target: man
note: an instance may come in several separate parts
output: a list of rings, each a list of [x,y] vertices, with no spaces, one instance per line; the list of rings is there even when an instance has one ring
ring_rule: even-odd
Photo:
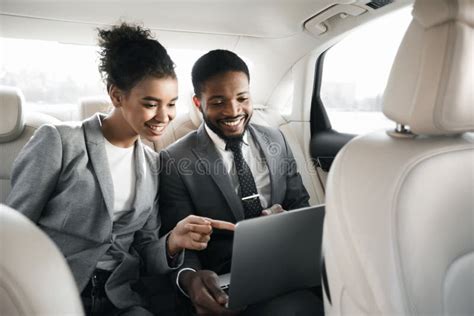
[[[296,163],[289,147],[282,133],[277,129],[250,124],[253,108],[249,88],[250,77],[248,68],[244,61],[234,53],[224,50],[213,50],[201,57],[195,64],[192,70],[192,78],[195,94],[193,102],[203,115],[204,122],[198,129],[161,152],[160,198],[160,212],[163,223],[163,233],[167,232],[181,219],[191,214],[235,223],[244,219],[307,206],[309,197],[296,168]],[[230,312],[225,307],[227,296],[219,287],[217,275],[230,272],[233,233],[227,231],[215,230],[205,250],[198,252],[186,251],[184,267],[176,274],[176,283],[182,293],[190,298],[198,314],[225,314]],[[263,309],[272,314],[272,310],[250,307],[245,312],[254,310],[254,314],[262,314]],[[295,303],[302,306],[304,302]]]

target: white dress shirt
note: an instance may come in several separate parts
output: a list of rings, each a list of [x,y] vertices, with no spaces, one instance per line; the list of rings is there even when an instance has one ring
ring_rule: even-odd
[[[270,176],[267,164],[263,158],[259,147],[256,143],[251,135],[246,131],[243,136],[242,154],[252,173],[260,199],[261,204],[263,209],[270,207],[271,191],[271,187]],[[226,150],[226,141],[220,137],[205,124],[206,131],[213,143],[223,161],[224,166],[231,179],[231,181],[236,192],[239,196],[240,188],[239,180],[236,171],[233,154],[232,150]]]

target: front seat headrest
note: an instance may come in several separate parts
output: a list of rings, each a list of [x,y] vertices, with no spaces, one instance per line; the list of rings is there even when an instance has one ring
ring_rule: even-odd
[[[25,123],[23,110],[24,98],[22,92],[17,88],[4,86],[0,86],[0,106],[2,115],[0,115],[0,143],[10,142],[20,136],[25,127]]]
[[[474,99],[473,95],[474,79],[474,38],[474,5],[472,0],[420,0],[415,3],[413,11],[413,19],[400,46],[398,53],[395,59],[384,96],[384,106],[383,111],[386,116],[398,123],[409,126],[413,133],[430,135],[443,134],[458,134],[474,130]]]
[[[32,222],[19,212],[5,205],[0,204],[0,252],[1,256],[0,265],[0,315],[75,315],[79,316],[84,315],[78,289],[64,256],[51,239]]]

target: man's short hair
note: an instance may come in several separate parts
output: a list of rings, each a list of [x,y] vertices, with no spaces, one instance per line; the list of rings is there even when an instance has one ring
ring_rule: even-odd
[[[216,49],[208,52],[197,60],[192,69],[192,81],[194,89],[194,93],[199,97],[203,89],[205,82],[214,76],[231,71],[244,72],[246,75],[250,82],[249,70],[245,62],[236,54],[228,50]]]

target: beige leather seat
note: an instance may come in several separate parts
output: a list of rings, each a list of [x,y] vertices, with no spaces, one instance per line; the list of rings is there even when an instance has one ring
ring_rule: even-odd
[[[113,107],[110,100],[109,96],[100,96],[96,97],[92,97],[84,98],[79,101],[79,116],[78,120],[84,120],[88,118],[97,112],[104,113],[108,113]]]
[[[60,122],[56,118],[40,113],[29,113],[25,114],[24,107],[24,98],[20,90],[14,87],[0,86],[0,110],[1,108],[0,122],[0,203],[5,201],[10,191],[10,180],[12,164],[19,152],[31,137],[36,129],[43,124]]]
[[[33,223],[20,213],[0,203],[0,315],[10,316],[23,315],[84,315],[77,287],[65,259],[53,242]]]
[[[474,99],[473,95],[474,79],[474,6],[472,0],[420,0],[415,2],[412,22],[407,31],[396,58],[385,94],[384,114],[398,124],[396,132],[377,132],[356,138],[344,147],[338,155],[330,171],[327,186],[327,214],[324,232],[324,244],[330,299],[325,295],[326,315],[474,315],[474,134]],[[412,133],[406,132],[405,127],[410,127]]]

